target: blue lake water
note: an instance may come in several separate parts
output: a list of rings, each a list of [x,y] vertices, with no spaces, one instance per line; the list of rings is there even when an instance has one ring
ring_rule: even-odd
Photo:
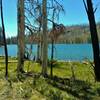
[[[70,61],[68,60],[73,61],[81,61],[85,59],[92,60],[93,60],[93,58],[92,45],[90,44],[55,44],[55,47],[54,52],[55,50],[54,54],[54,58],[58,60],[65,60]],[[10,45],[6,46],[8,47],[8,55],[14,57],[15,56],[16,58],[17,54],[17,45]],[[37,45],[33,45],[33,48],[32,53],[33,51],[32,55],[35,56],[36,56],[37,52]],[[51,45],[49,45],[48,48],[48,58],[50,58],[51,50]],[[0,55],[3,55],[4,57],[4,48],[2,47],[0,47]],[[29,49],[29,44],[28,47]]]

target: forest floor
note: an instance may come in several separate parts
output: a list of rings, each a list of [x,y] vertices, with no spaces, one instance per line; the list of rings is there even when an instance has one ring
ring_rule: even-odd
[[[9,77],[8,81],[4,78],[5,74],[5,65],[4,61],[2,57],[0,57],[0,100],[100,100],[100,83],[95,81],[94,72],[93,74],[93,69],[91,66],[90,62],[87,61],[83,62],[55,62],[55,66],[53,68],[53,78],[51,79],[50,77],[44,78],[38,74],[41,72],[41,68],[40,64],[37,63],[32,61],[25,61],[25,65],[24,68],[26,72],[29,72],[27,76],[26,74],[21,75],[20,80],[17,79],[17,72],[16,70],[17,66],[17,62],[16,58],[10,58],[9,61]],[[48,67],[48,76],[50,72],[50,67]]]

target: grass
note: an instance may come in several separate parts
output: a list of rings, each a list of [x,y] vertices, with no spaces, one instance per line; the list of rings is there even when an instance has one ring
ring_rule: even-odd
[[[24,75],[23,74],[20,81],[19,81],[16,76],[17,60],[16,58],[9,58],[9,82],[5,80],[4,76],[5,72],[5,66],[3,62],[3,58],[0,58],[0,100],[40,100],[100,100],[100,84],[99,82],[95,82],[93,70],[90,64],[89,63],[85,64],[81,62],[56,62],[55,66],[53,69],[53,73],[54,77],[52,79],[48,77],[49,78],[43,78],[42,76],[38,77],[31,77]],[[41,68],[40,64],[30,61],[25,61],[25,65],[24,68],[26,72],[28,72],[35,73],[36,74],[41,72]],[[48,67],[48,75],[50,72],[50,67]]]

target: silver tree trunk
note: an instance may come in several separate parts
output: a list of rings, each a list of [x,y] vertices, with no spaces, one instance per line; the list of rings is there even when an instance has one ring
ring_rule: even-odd
[[[21,72],[23,72],[24,62],[24,51],[25,47],[24,38],[25,28],[24,15],[24,0],[18,0],[17,10],[18,12],[17,11],[18,16],[17,14],[18,22],[17,21],[18,25],[18,64],[17,69],[18,73]]]
[[[43,0],[42,3],[42,13],[43,17],[42,15],[42,20],[43,34],[43,45],[42,50],[43,48],[42,53],[42,74],[45,76],[47,73],[47,65],[48,53],[47,55],[48,49],[47,36],[47,6],[46,8],[47,4],[47,0]]]

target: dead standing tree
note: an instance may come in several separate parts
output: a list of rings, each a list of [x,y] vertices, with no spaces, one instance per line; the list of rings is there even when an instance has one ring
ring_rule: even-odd
[[[53,74],[53,67],[54,53],[54,44],[57,39],[60,35],[64,33],[65,29],[64,25],[62,24],[57,24],[53,22],[52,21],[53,25],[53,28],[49,34],[49,36],[51,39],[51,67],[50,74],[52,78]]]
[[[63,7],[58,1],[54,0],[52,0],[51,3],[51,7],[47,7],[51,9],[52,9],[52,20],[48,19],[48,21],[52,22],[52,29],[50,33],[49,34],[49,35],[51,39],[51,63],[50,61],[51,65],[51,69],[50,72],[52,78],[53,75],[53,66],[54,52],[54,43],[56,39],[60,36],[60,34],[64,33],[65,28],[64,25],[55,23],[56,18],[58,20],[59,20],[59,16],[60,12],[65,12]]]
[[[41,35],[42,21],[42,8],[41,1],[37,0],[26,0],[25,13],[26,11],[25,19],[26,17],[26,23],[25,24],[30,28],[31,26],[31,29],[33,29],[33,30],[30,30],[29,30],[32,36],[34,32],[33,32],[34,29],[33,28],[36,26],[37,28],[35,30],[36,30],[35,33],[37,33],[39,40],[38,38],[37,45],[37,62],[39,62],[41,58],[41,49],[42,45],[41,42],[40,38],[41,40]]]
[[[85,0],[83,0],[84,5],[86,10],[89,22],[90,28],[91,37],[92,41],[93,54],[94,60],[94,69],[95,77],[97,81],[100,81],[100,56],[99,43],[98,37],[97,33],[98,35],[96,27],[95,16],[94,17],[95,10],[93,8],[92,0],[86,0],[86,3]]]
[[[42,0],[42,23],[43,35],[42,39],[43,38],[42,40],[44,41],[41,43],[43,43],[42,50],[42,75],[45,76],[47,75],[47,65],[48,53],[48,49],[47,36],[47,0]]]
[[[4,42],[5,55],[5,59],[6,67],[5,72],[6,70],[5,75],[6,79],[8,79],[8,57],[7,46],[5,33],[4,21],[3,16],[3,11],[2,0],[0,0],[1,13],[1,17],[2,27],[2,31]]]
[[[18,16],[17,14],[18,22],[18,62],[17,69],[18,75],[19,77],[19,73],[23,73],[24,71],[24,67],[23,69],[24,65],[24,52],[25,54],[24,49],[25,49],[24,38],[25,25],[24,18],[24,0],[18,0],[17,7],[17,9],[18,13],[17,11]]]

